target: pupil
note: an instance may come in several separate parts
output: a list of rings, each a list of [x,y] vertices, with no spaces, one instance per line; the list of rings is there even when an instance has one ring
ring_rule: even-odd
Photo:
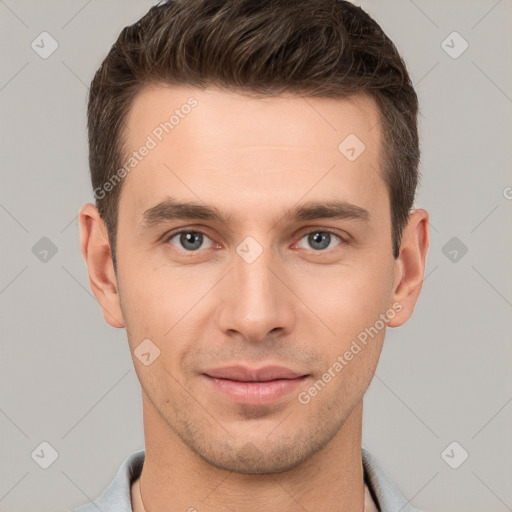
[[[330,240],[330,233],[322,232],[317,232],[309,235],[310,242],[313,246],[318,243],[320,243],[320,247],[317,246],[315,249],[324,249],[329,246]]]
[[[197,250],[201,246],[202,238],[202,234],[198,233],[182,233],[180,237],[180,243],[186,248],[193,250]]]

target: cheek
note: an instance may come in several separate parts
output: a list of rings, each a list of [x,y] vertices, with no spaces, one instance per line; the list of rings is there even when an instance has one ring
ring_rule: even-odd
[[[293,290],[297,290],[297,294],[306,304],[310,310],[331,327],[337,337],[346,338],[347,334],[354,334],[353,328],[362,328],[373,323],[388,307],[391,295],[393,275],[392,268],[388,262],[379,262],[376,257],[365,263],[362,257],[358,262],[354,259],[338,266],[319,267],[312,272],[302,272],[294,278]]]
[[[127,265],[119,275],[122,293],[122,305],[129,343],[136,366],[140,366],[136,350],[143,340],[149,339],[155,344],[159,352],[157,362],[146,368],[142,368],[138,374],[150,386],[154,379],[174,385],[171,375],[178,377],[182,372],[181,366],[197,348],[195,340],[201,339],[201,335],[204,328],[204,318],[209,318],[205,308],[209,302],[201,299],[212,286],[206,276],[200,277],[167,265],[151,266],[142,261],[130,269]]]
[[[122,308],[126,311],[126,315],[139,330],[151,331],[160,338],[173,327],[201,297],[202,291],[206,283],[197,285],[197,276],[192,282],[189,276],[175,268],[170,268],[166,265],[153,266],[148,263],[149,258],[119,269],[120,285],[122,292]]]
[[[347,385],[356,396],[366,388],[371,380],[379,359],[385,334],[386,323],[380,318],[389,308],[392,275],[385,269],[383,264],[374,259],[373,264],[348,264],[333,270],[324,276],[303,274],[294,284],[299,288],[298,296],[304,297],[309,310],[314,312],[303,321],[314,326],[312,335],[317,341],[317,350],[321,351],[324,369],[336,375],[330,388],[348,391]],[[308,327],[303,325],[305,332]]]

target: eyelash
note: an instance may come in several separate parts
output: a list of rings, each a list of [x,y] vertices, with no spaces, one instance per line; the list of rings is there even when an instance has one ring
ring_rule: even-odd
[[[335,247],[330,249],[326,249],[318,250],[310,249],[310,252],[317,254],[327,253],[331,251],[335,250],[335,248],[341,245],[347,245],[348,241],[335,231],[328,228],[318,228],[305,232],[299,239],[299,241],[311,234],[316,233],[328,233],[340,239],[340,243]],[[169,243],[171,239],[183,233],[194,233],[201,234],[211,240],[208,234],[203,231],[199,229],[180,229],[180,230],[173,232],[169,234],[164,237],[164,242]],[[198,253],[202,250],[199,249],[195,251],[188,251],[182,248],[182,251],[191,254]]]

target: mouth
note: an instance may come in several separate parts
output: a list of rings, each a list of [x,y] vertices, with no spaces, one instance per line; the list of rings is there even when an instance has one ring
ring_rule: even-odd
[[[269,405],[288,395],[305,381],[310,376],[284,367],[270,366],[258,369],[252,369],[245,367],[237,366],[210,370],[202,374],[208,385],[217,393],[229,399],[236,404],[240,404],[256,406]]]
[[[295,379],[306,375],[305,372],[296,371],[286,367],[273,365],[269,365],[259,368],[252,368],[239,365],[237,366],[230,366],[206,370],[204,373],[209,376],[215,378],[244,382],[266,382],[274,380],[287,379]]]

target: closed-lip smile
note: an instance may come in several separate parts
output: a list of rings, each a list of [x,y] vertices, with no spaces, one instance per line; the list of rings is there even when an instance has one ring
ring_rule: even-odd
[[[218,393],[229,398],[232,403],[239,404],[257,406],[269,405],[288,394],[308,378],[308,374],[281,366],[271,365],[259,368],[252,368],[238,365],[212,369],[205,371],[203,375],[207,382]]]

